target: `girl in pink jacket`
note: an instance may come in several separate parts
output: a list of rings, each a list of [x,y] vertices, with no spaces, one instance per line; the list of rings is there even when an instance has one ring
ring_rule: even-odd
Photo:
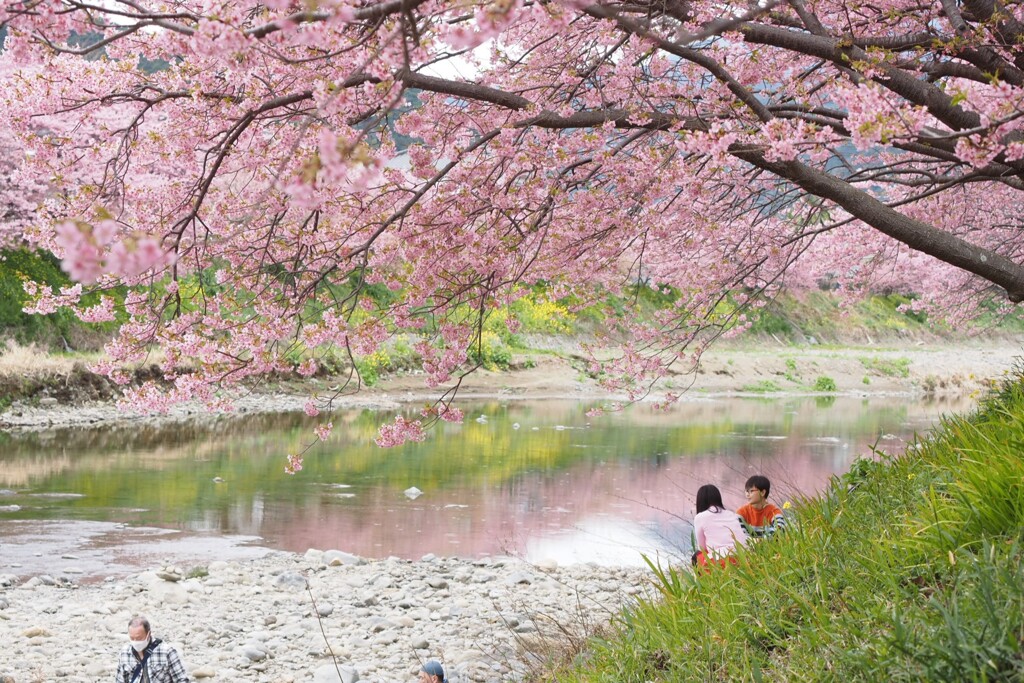
[[[734,553],[737,545],[745,545],[747,541],[747,534],[737,514],[725,509],[719,489],[715,486],[710,484],[699,487],[697,494],[696,507],[697,513],[694,519],[695,542],[699,549],[693,558],[694,565],[707,566],[709,558],[724,567],[727,561],[735,563]]]

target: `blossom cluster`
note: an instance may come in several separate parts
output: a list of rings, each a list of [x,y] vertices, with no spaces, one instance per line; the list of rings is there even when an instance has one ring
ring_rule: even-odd
[[[135,278],[148,271],[158,272],[172,264],[175,259],[173,254],[163,251],[157,237],[143,233],[130,234],[119,238],[120,227],[113,219],[102,219],[93,224],[77,221],[63,221],[55,226],[55,246],[65,254],[61,266],[73,279],[86,284],[93,284],[104,274],[114,274],[129,279]]]
[[[110,321],[122,296],[126,319],[100,367],[121,382],[128,366],[159,347],[166,389],[147,384],[125,394],[136,405],[159,411],[185,399],[220,405],[233,389],[285,372],[311,378],[341,362],[355,373],[397,336],[408,336],[428,386],[453,392],[483,342],[490,319],[539,287],[571,311],[619,297],[607,311],[604,349],[593,348],[591,369],[612,387],[638,399],[675,364],[687,370],[708,341],[744,329],[778,288],[828,289],[845,298],[873,288],[900,292],[914,310],[966,321],[995,290],[1024,299],[1024,237],[1020,215],[1024,122],[1020,45],[999,30],[995,15],[966,17],[966,29],[937,7],[893,2],[852,15],[842,0],[733,10],[708,0],[690,2],[683,17],[671,3],[652,5],[643,22],[617,5],[586,0],[369,3],[340,0],[215,3],[181,0],[173,12],[42,0],[14,0],[0,9],[8,34],[1,60],[0,122],[10,151],[0,172],[1,241],[50,250],[78,284],[60,291],[29,280],[27,311],[44,314],[71,307],[84,321]],[[389,446],[423,438],[431,421],[463,419],[447,398],[413,422],[402,418],[382,427],[376,443]],[[633,304],[649,297],[663,302],[655,314],[637,315]],[[72,39],[87,31],[102,42],[102,56]],[[315,417],[328,402],[312,397],[304,410]],[[317,439],[328,438],[330,422],[318,426]]]
[[[407,442],[420,442],[427,438],[420,420],[409,421],[399,414],[391,424],[383,424],[379,429],[378,436],[373,440],[379,447],[391,447],[401,445]]]

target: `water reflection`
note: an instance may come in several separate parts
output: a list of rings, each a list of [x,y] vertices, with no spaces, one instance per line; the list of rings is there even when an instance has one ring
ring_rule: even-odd
[[[550,557],[565,562],[640,563],[640,552],[686,553],[696,490],[702,483],[717,483],[731,508],[742,504],[742,484],[751,473],[764,473],[773,480],[772,498],[780,502],[800,493],[811,494],[873,447],[898,453],[915,433],[929,428],[941,413],[968,409],[967,399],[937,404],[897,398],[839,398],[827,406],[810,399],[767,400],[727,399],[683,403],[664,413],[642,404],[602,418],[585,418],[586,405],[571,401],[497,401],[464,405],[466,423],[439,425],[424,443],[384,451],[371,444],[379,424],[392,416],[363,409],[334,414],[334,436],[308,452],[305,469],[294,478],[283,473],[286,454],[301,451],[317,421],[300,414],[253,416],[182,425],[57,431],[0,437],[0,537],[5,549],[0,568],[17,550],[25,522],[66,520],[179,530],[207,537],[258,537],[264,546],[301,552],[310,547],[338,548],[369,557],[397,556],[415,558],[429,552],[467,556],[513,552],[534,560]],[[425,493],[412,501],[402,492],[413,485]],[[46,524],[51,533],[62,534],[60,525]]]

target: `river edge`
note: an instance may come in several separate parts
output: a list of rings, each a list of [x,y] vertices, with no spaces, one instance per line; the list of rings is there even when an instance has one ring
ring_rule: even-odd
[[[706,351],[696,372],[671,375],[641,400],[662,401],[669,392],[689,401],[725,396],[782,397],[796,395],[820,395],[818,379],[828,380],[835,386],[834,395],[876,396],[977,395],[1008,374],[1024,356],[1024,340],[1002,338],[953,346],[941,343],[906,343],[860,347],[791,346],[764,344],[756,348],[722,346]],[[180,404],[161,414],[121,410],[113,400],[94,401],[38,396],[13,403],[0,413],[0,432],[34,431],[67,428],[82,428],[123,423],[158,424],[216,419],[239,415],[301,411],[312,396],[318,399],[322,412],[365,409],[392,410],[435,402],[445,389],[425,387],[422,373],[404,373],[387,377],[374,387],[363,387],[359,392],[333,396],[337,378],[316,378],[300,381],[279,381],[254,391],[232,397],[233,411],[212,411],[199,404]],[[628,400],[623,394],[610,392],[580,370],[580,357],[569,354],[556,353],[530,357],[530,362],[517,364],[519,369],[507,371],[479,370],[465,377],[456,397],[460,400],[495,399],[569,399],[615,403]],[[6,366],[0,356],[0,374],[20,372],[17,368]],[[74,373],[68,366],[66,378]]]
[[[451,682],[520,680],[527,667],[522,640],[537,638],[538,624],[597,629],[622,601],[648,590],[649,573],[639,569],[575,565],[560,567],[544,561],[533,566],[511,558],[401,560],[396,558],[330,566],[316,550],[300,555],[272,551],[251,561],[210,561],[207,575],[172,582],[159,577],[160,567],[90,585],[72,583],[67,577],[0,577],[0,643],[0,676],[18,682],[109,680],[129,615],[146,611],[154,621],[157,634],[180,646],[192,673],[224,681],[332,681],[333,666],[326,657],[310,596],[282,577],[297,574],[307,578],[324,616],[329,643],[340,660],[366,681],[412,681],[421,659],[438,656],[451,668]],[[789,391],[756,393],[761,396],[810,393],[805,386],[817,376],[832,377],[840,394],[883,395],[979,392],[1011,370],[1021,351],[1017,345],[996,347],[915,347],[894,349],[725,351],[708,355],[685,400],[744,394],[744,385],[766,381],[793,388]],[[477,373],[459,397],[545,398],[616,399],[569,365],[557,359],[513,373]],[[100,426],[116,422],[221,419],[194,407],[183,407],[166,416],[124,416],[110,403],[11,407],[27,420],[20,426],[2,425],[8,431]],[[436,395],[422,390],[415,375],[390,379],[362,395],[339,402],[338,408],[392,409]],[[237,414],[300,410],[313,383],[242,400]],[[906,367],[906,375],[889,371],[887,367]],[[592,605],[592,613],[581,612],[581,601]],[[76,648],[62,646],[73,633]],[[181,569],[163,573],[182,576]]]
[[[214,561],[187,576],[179,567],[164,567],[93,585],[74,585],[44,575],[24,582],[0,574],[0,680],[6,683],[91,682],[113,679],[117,649],[126,645],[127,622],[133,614],[147,614],[156,635],[177,647],[194,680],[326,683],[339,680],[330,652],[339,662],[343,680],[388,683],[414,680],[421,662],[434,658],[444,662],[451,683],[523,680],[545,658],[571,641],[599,632],[622,606],[640,596],[651,597],[649,570],[581,565],[559,566],[551,560],[531,565],[511,557],[488,557],[470,560],[429,555],[416,562],[394,558],[370,561],[339,551],[308,550],[304,555],[279,552],[244,562]]]

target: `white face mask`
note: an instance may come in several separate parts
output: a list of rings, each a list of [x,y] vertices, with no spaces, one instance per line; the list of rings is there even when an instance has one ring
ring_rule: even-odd
[[[130,641],[131,645],[136,651],[141,653],[145,649],[149,642],[148,636],[146,639],[138,641]]]

